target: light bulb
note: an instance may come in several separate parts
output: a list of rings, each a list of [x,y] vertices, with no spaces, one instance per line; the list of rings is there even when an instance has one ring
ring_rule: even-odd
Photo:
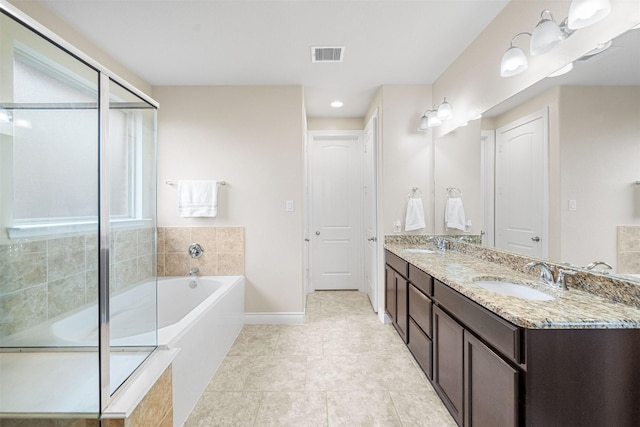
[[[526,57],[523,51],[519,48],[515,46],[512,46],[508,49],[507,49],[503,55],[501,62],[501,77],[507,77],[516,75],[522,72],[528,68],[528,62]]]
[[[451,118],[452,116],[452,108],[450,104],[446,101],[446,98],[444,98],[443,102],[440,104],[437,110],[437,117],[441,120],[447,120]]]

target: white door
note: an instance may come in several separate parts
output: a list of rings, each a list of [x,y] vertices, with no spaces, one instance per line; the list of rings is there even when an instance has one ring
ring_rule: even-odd
[[[501,128],[496,131],[496,174],[495,237],[496,247],[534,257],[543,258],[548,255],[548,142],[547,109],[523,118]]]
[[[377,312],[378,306],[377,259],[378,255],[377,230],[377,154],[377,114],[371,117],[364,130],[364,146],[363,177],[364,186],[363,188],[364,210],[364,236],[366,240],[364,243],[364,279],[365,291],[368,295],[374,311]]]
[[[360,289],[362,277],[362,229],[361,224],[362,200],[360,192],[361,186],[361,147],[362,133],[358,131],[326,132],[317,131],[309,133],[308,151],[309,155],[310,221],[310,271],[313,290],[327,290]]]

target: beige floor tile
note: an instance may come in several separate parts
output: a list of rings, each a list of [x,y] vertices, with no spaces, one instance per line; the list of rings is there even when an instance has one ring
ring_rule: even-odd
[[[329,426],[346,426],[350,427],[359,426],[391,427],[402,426],[401,422],[397,414],[390,395],[388,391],[384,390],[368,390],[366,391],[338,392],[327,392],[328,421]]]
[[[374,389],[396,390],[400,391],[407,390],[419,390],[427,386],[427,380],[412,362],[409,356],[403,354],[393,355],[379,355],[362,355],[358,357],[359,363],[363,374]]]
[[[281,330],[275,349],[275,354],[304,355],[323,355],[323,335],[321,331],[312,327],[310,328],[305,325],[291,326],[289,328]]]
[[[326,393],[322,392],[264,392],[262,398],[255,425],[262,427],[320,427],[327,426],[327,412]]]
[[[432,387],[429,385],[421,390],[395,391],[390,391],[391,398],[404,427],[457,427],[455,423]]]
[[[247,377],[251,374],[252,364],[254,358],[250,356],[226,356],[208,385],[206,391],[243,391]]]
[[[281,327],[278,325],[245,325],[236,339],[228,354],[230,356],[257,356],[274,355]]]
[[[310,356],[307,360],[307,371],[305,389],[309,391],[341,391],[360,390],[368,387],[368,380],[363,376],[359,360],[357,356],[328,356],[316,357]]]
[[[253,426],[258,410],[262,396],[261,393],[253,392],[216,392],[214,393],[208,393],[201,398],[185,423],[185,427],[211,427],[236,426],[240,427]]]
[[[281,356],[265,356],[257,357],[252,363],[251,370],[245,381],[245,391],[305,391],[306,363],[306,356],[286,355]]]

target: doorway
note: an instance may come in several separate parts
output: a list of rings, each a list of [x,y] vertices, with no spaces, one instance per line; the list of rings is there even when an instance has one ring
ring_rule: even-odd
[[[548,257],[548,108],[524,117],[496,130],[495,222],[495,247],[537,258]]]
[[[307,142],[308,170],[309,218],[308,222],[310,290],[363,290],[363,229],[362,164],[363,131],[310,131]]]

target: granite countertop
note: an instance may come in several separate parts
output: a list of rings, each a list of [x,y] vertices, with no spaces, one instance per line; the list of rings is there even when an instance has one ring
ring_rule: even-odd
[[[640,308],[607,299],[585,291],[570,288],[566,291],[555,290],[527,274],[499,264],[479,259],[463,253],[451,250],[426,254],[422,253],[413,253],[405,250],[417,248],[416,244],[386,243],[386,249],[506,320],[518,326],[533,329],[618,328],[640,328]],[[554,297],[552,301],[540,301],[502,295],[480,287],[472,282],[475,277],[496,278],[507,278],[514,281],[526,281],[527,285]]]

